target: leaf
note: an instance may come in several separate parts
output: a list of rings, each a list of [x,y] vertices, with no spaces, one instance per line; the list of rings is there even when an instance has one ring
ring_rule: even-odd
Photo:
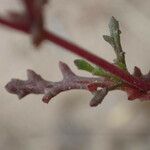
[[[124,70],[126,70],[126,64],[125,64],[121,62],[117,62],[115,63],[119,66],[118,67]]]
[[[112,37],[107,35],[103,35],[103,39],[107,42],[114,48],[115,46],[114,41]]]
[[[94,69],[95,68],[86,61],[81,59],[77,59],[75,60],[74,61],[75,66],[76,65],[78,69],[87,71],[91,73]]]
[[[115,52],[116,56],[116,62],[118,63],[115,63],[117,66],[126,71],[127,71],[127,68],[125,58],[125,54],[123,50],[122,49],[120,38],[121,30],[120,32],[119,26],[119,22],[113,17],[111,17],[109,24],[109,26],[110,36],[106,35],[103,35],[104,40],[110,44],[113,48]]]
[[[110,21],[109,26],[111,37],[113,37],[117,35],[119,36],[120,33],[121,35],[121,31],[119,29],[119,22],[113,17],[112,16]]]
[[[111,76],[111,75],[101,68],[97,67],[95,67],[92,72],[93,75],[101,76],[110,78]]]
[[[86,61],[81,59],[77,59],[75,60],[74,61],[75,66],[76,65],[78,69],[87,71],[93,74],[93,75],[106,77],[109,78],[111,77],[111,75],[101,68],[97,67],[94,67]]]
[[[94,96],[90,102],[90,106],[92,107],[96,107],[97,105],[101,104],[101,103],[105,97],[108,93],[108,89],[106,88],[102,88],[104,89],[99,90],[94,93]]]

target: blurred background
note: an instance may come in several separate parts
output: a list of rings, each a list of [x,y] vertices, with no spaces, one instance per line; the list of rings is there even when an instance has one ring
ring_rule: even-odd
[[[16,95],[12,95],[6,92],[4,88],[5,84],[12,78],[19,78],[26,79],[26,69],[32,69],[43,76],[47,80],[57,81],[63,79],[57,64],[61,60],[68,64],[77,74],[89,76],[89,74],[77,70],[72,61],[78,57],[49,42],[44,42],[38,50],[32,46],[30,36],[5,27],[0,26],[0,99],[0,150],[73,150],[150,150],[150,102],[140,102],[138,99],[132,102],[128,101],[125,93],[116,91],[112,92],[106,97],[101,105],[95,108],[90,108],[89,103],[92,96],[89,92],[76,90],[62,93],[56,97],[47,105],[41,102],[42,95],[30,95],[19,101]],[[122,43],[123,48],[126,53],[126,59],[129,70],[132,72],[134,66],[138,66],[142,69],[143,73],[148,73],[150,64],[150,29],[150,1],[132,0],[55,0],[51,0],[47,6],[45,11],[46,27],[58,34],[76,43],[94,53],[110,61],[114,59],[115,55],[112,49],[102,38],[102,34],[108,34],[108,23],[111,16],[115,16],[120,23]],[[4,15],[13,10],[22,11],[23,8],[20,0],[0,0],[0,14]]]

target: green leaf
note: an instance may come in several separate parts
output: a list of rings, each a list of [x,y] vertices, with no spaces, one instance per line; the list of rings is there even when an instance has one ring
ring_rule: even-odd
[[[110,79],[111,75],[101,68],[97,67],[94,67],[86,61],[81,59],[77,59],[75,60],[74,61],[75,66],[76,65],[78,69],[87,71],[93,74],[94,75],[98,76],[109,77]]]
[[[110,33],[111,37],[118,36],[120,35],[121,31],[119,29],[119,22],[113,17],[112,16],[109,24]]]
[[[124,63],[120,62],[117,63],[117,64],[121,69],[126,70],[126,65]]]
[[[94,69],[95,68],[86,61],[81,59],[77,59],[75,60],[74,61],[75,66],[76,65],[78,69],[83,70],[90,72],[92,72]]]
[[[120,38],[121,30],[120,32],[119,26],[119,22],[113,17],[111,17],[109,24],[109,26],[110,36],[105,35],[103,36],[104,40],[110,44],[113,48],[115,52],[116,56],[116,60],[115,64],[122,69],[126,71],[127,71],[127,68],[125,58],[125,54],[123,50],[122,49]]]
[[[92,72],[93,75],[101,76],[109,78],[112,76],[101,68],[97,67],[95,67]]]
[[[114,48],[115,47],[114,40],[111,36],[105,35],[103,35],[103,39],[107,42]]]
[[[94,74],[92,75],[100,76],[108,78],[113,81],[117,82],[121,80],[120,79],[113,75],[109,73],[103,69],[99,67],[95,67],[90,64],[86,61],[82,59],[78,59],[74,60],[74,62],[75,66],[76,65],[78,69],[86,71],[89,71],[87,72]]]

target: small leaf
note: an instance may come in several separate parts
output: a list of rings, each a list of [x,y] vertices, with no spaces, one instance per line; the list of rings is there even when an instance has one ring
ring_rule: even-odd
[[[115,62],[116,60],[115,64],[122,69],[126,71],[127,71],[127,68],[125,58],[125,53],[122,49],[120,38],[121,30],[120,32],[119,26],[119,22],[113,17],[111,17],[109,24],[110,36],[103,36],[105,41],[106,41],[111,44],[114,49],[114,50],[116,54],[116,58]]]
[[[76,65],[78,69],[87,71],[93,74],[93,75],[100,76],[108,78],[113,78],[113,75],[110,74],[101,68],[99,67],[94,67],[86,61],[81,59],[78,59],[74,60],[74,62],[75,66]]]
[[[104,88],[95,92],[94,96],[90,102],[90,106],[93,107],[94,107],[100,104],[108,93],[108,89],[106,88]]]
[[[119,62],[115,63],[119,66],[118,67],[124,70],[126,70],[126,64],[125,64],[121,62]]]
[[[142,77],[142,73],[140,69],[140,67],[139,69],[136,65],[134,68],[134,72],[133,75],[137,77]]]
[[[109,26],[111,37],[114,37],[114,35],[118,35],[122,32],[119,30],[119,22],[113,17],[112,16],[109,24]]]
[[[97,67],[95,67],[92,72],[93,75],[101,76],[110,78],[111,76],[111,75],[101,68]]]
[[[103,39],[107,42],[114,48],[115,46],[113,38],[107,35],[103,35]]]
[[[94,69],[95,68],[86,61],[81,59],[77,59],[75,60],[74,61],[75,66],[76,65],[78,69],[83,70],[90,72],[92,72]]]

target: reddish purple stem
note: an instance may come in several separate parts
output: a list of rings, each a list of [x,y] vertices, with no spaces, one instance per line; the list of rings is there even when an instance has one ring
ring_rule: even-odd
[[[116,66],[110,63],[102,58],[95,55],[80,47],[66,40],[65,40],[50,32],[46,32],[45,30],[45,35],[46,39],[47,39],[60,46],[66,49],[67,50],[72,52],[84,58],[101,67],[105,70],[108,71],[113,74],[119,77],[124,81],[128,83],[136,88],[137,88],[143,91],[146,91],[150,89],[150,84],[147,84],[141,80],[120,69]]]
[[[64,48],[69,51],[74,53],[86,59],[99,66],[113,74],[117,76],[121,79],[135,88],[136,88],[142,91],[146,91],[150,90],[150,84],[145,82],[142,80],[138,78],[133,76],[119,68],[105,60],[93,54],[78,46],[69,41],[66,40],[53,33],[46,30],[44,30],[43,34],[45,38],[46,39]],[[12,22],[7,20],[0,17],[0,23],[4,25],[15,29],[18,30],[22,31],[26,33],[30,33],[30,28],[28,25],[28,23],[24,25]]]

